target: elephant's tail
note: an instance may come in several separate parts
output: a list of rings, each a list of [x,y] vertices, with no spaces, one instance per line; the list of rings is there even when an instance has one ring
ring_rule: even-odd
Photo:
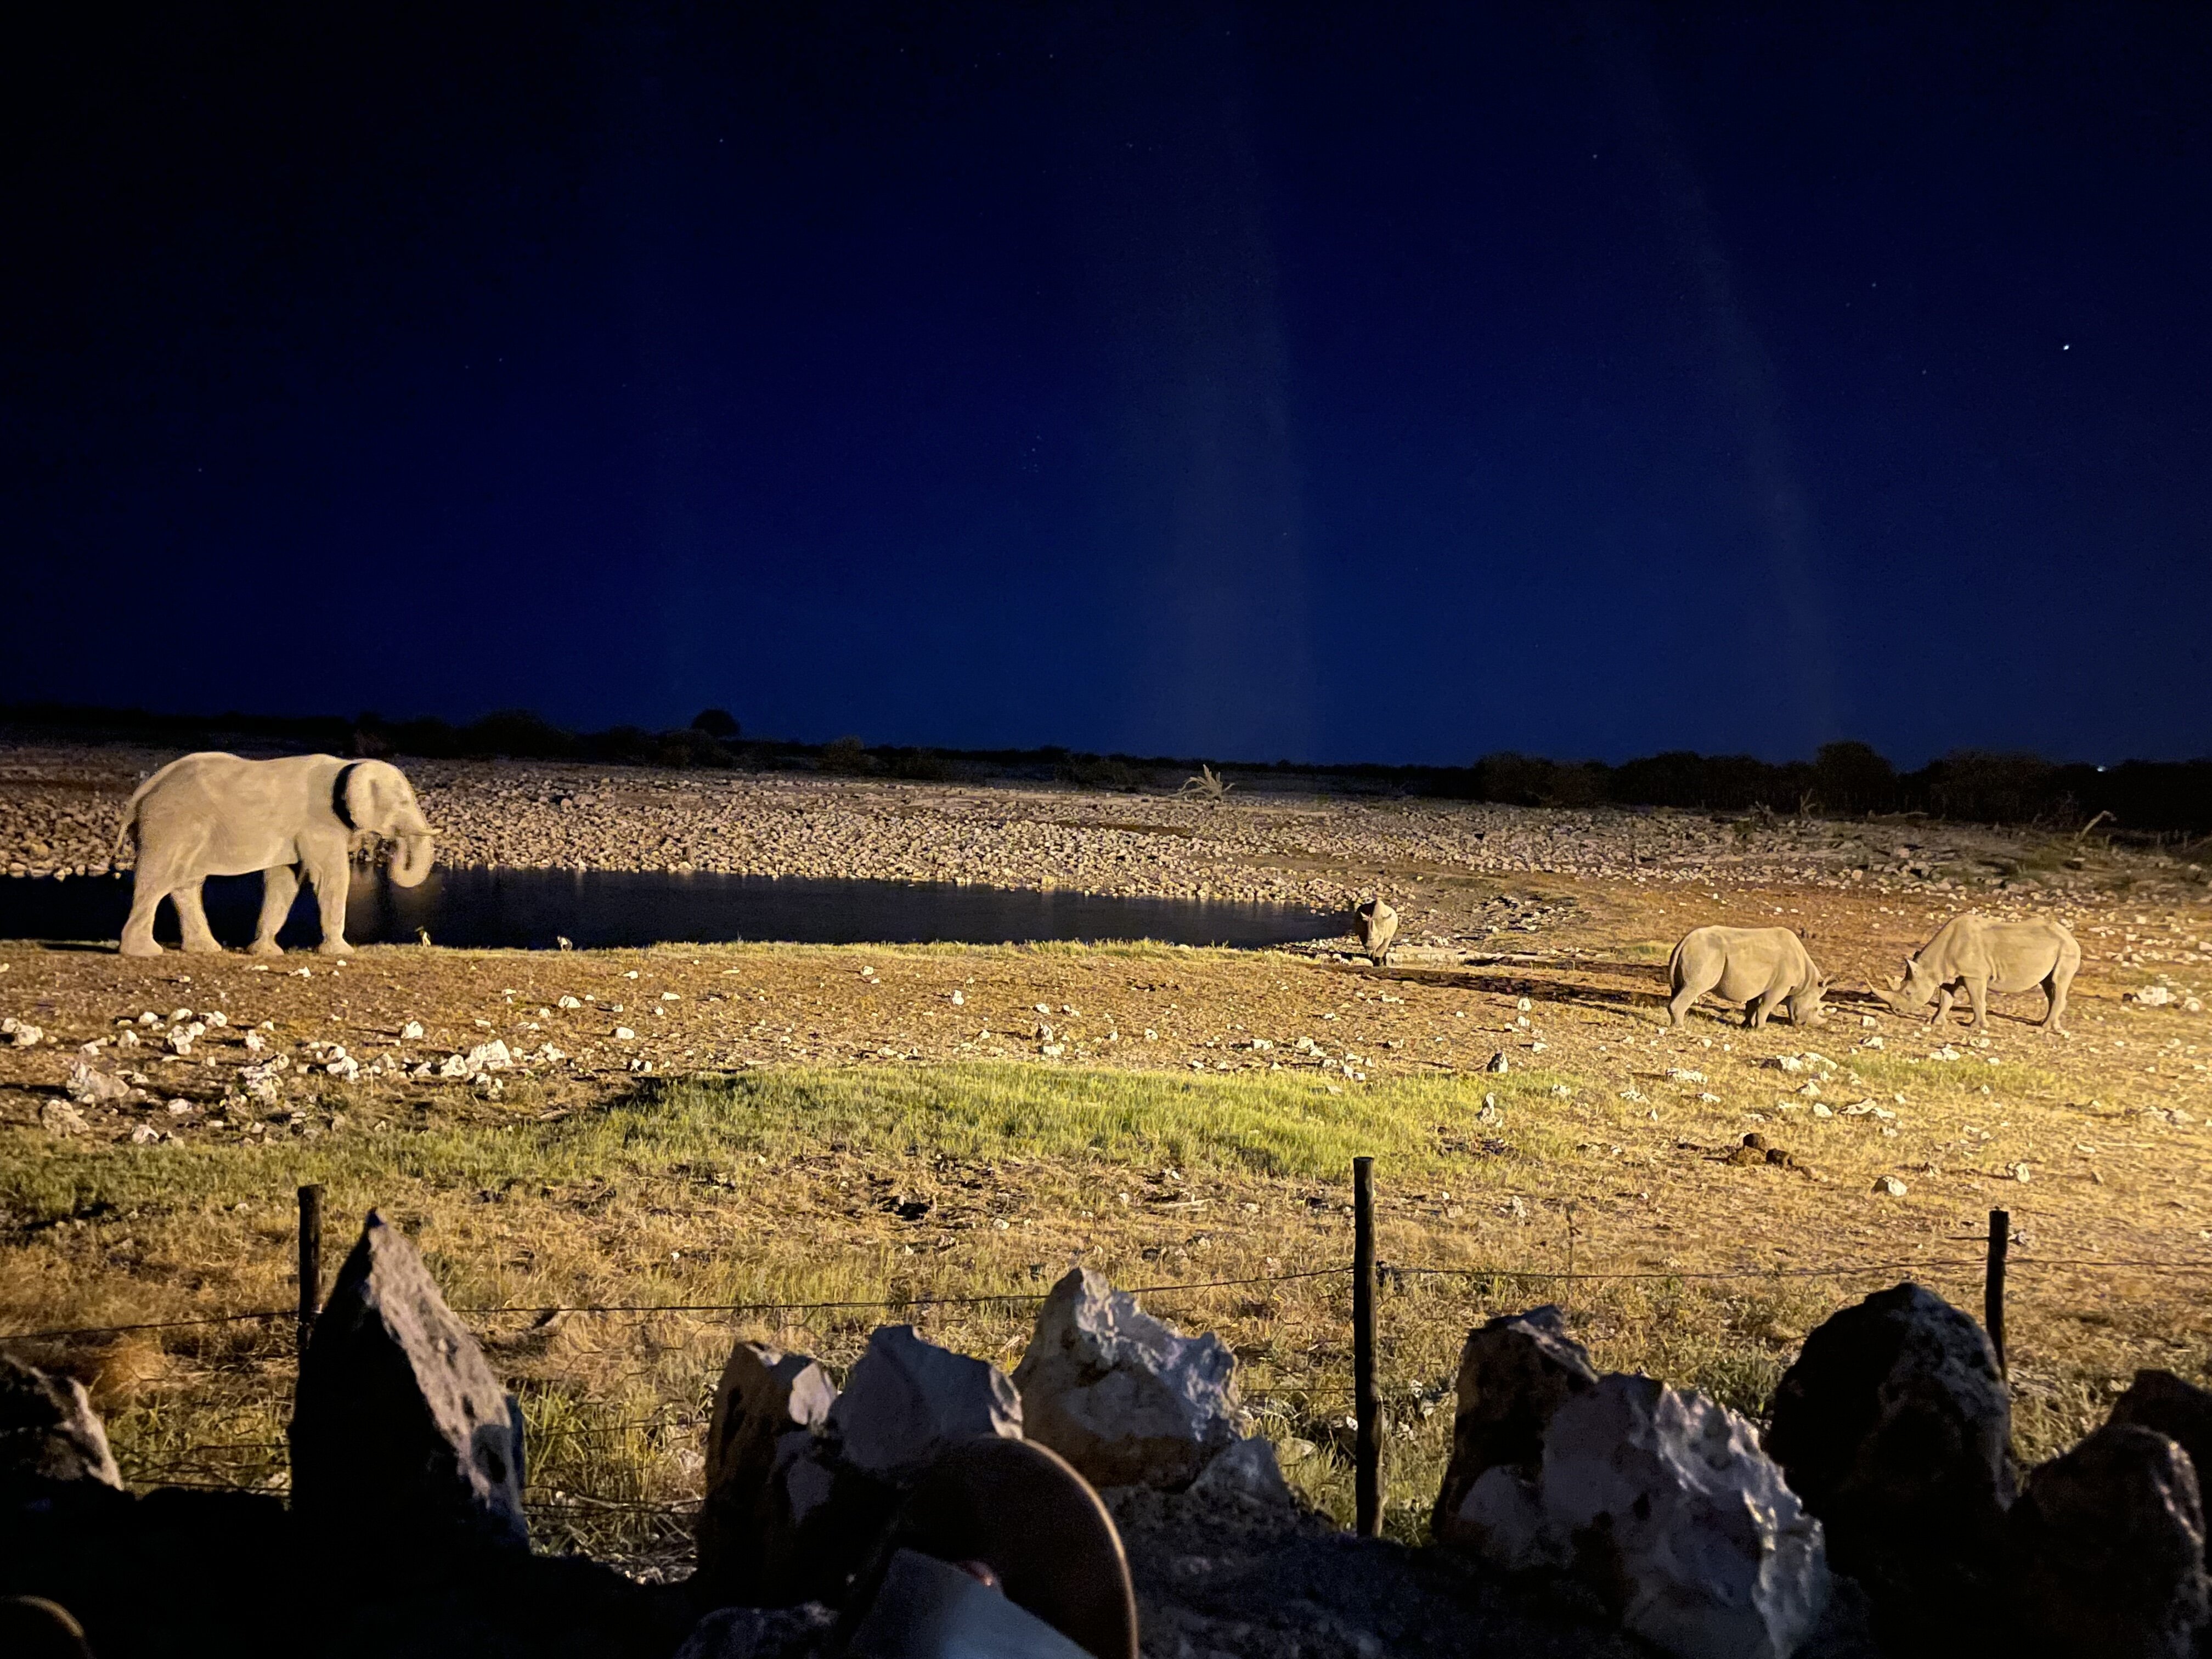
[[[139,803],[161,774],[158,773],[141,782],[129,799],[111,851],[111,866],[119,860],[127,842],[136,847]]]

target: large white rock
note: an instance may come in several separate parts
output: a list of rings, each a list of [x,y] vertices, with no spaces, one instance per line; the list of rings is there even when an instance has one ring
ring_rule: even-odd
[[[1188,1337],[1140,1310],[1133,1296],[1115,1291],[1103,1276],[1078,1267],[1058,1281],[1041,1310],[1033,1337],[1015,1373],[1026,1436],[1057,1451],[1095,1485],[1178,1488],[1190,1483],[1210,1457],[1238,1440],[1243,1416],[1235,1399],[1233,1355],[1216,1334]]]
[[[1012,1381],[996,1367],[921,1340],[908,1325],[878,1327],[827,1415],[845,1465],[878,1480],[904,1484],[916,1476],[946,1448],[979,1435],[1024,1437],[1024,1404]]]
[[[1532,1483],[1509,1464],[1492,1468],[1475,1480],[1459,1508],[1457,1531],[1500,1566],[1572,1568],[1612,1601],[1623,1627],[1668,1651],[1698,1659],[1785,1659],[1809,1634],[1828,1601],[1830,1584],[1820,1524],[1805,1511],[1745,1419],[1697,1394],[1674,1391],[1650,1378],[1613,1374],[1560,1404],[1545,1432],[1540,1473]]]

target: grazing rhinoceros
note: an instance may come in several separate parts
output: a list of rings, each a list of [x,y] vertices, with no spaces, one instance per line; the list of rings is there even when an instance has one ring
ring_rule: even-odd
[[[1355,908],[1354,930],[1362,945],[1376,964],[1387,964],[1399,924],[1398,915],[1380,896]]]
[[[1948,921],[1905,964],[1905,973],[1882,997],[1896,1013],[1909,1014],[1934,1001],[1929,1023],[1938,1022],[1959,998],[1971,1002],[1975,1030],[1987,1030],[1986,1008],[1989,992],[2020,993],[2040,987],[2048,999],[2042,1027],[2061,1030],[2069,987],[2080,966],[2081,953],[2077,942],[2064,925],[2045,919],[2001,923],[1971,912]]]
[[[1689,1009],[1701,995],[1710,991],[1724,1001],[1746,1005],[1746,1026],[1758,1029],[1778,1005],[1784,1006],[1793,1026],[1818,1022],[1826,983],[1797,934],[1782,927],[1751,929],[1711,926],[1693,929],[1675,945],[1668,963],[1670,1025],[1686,1025]]]

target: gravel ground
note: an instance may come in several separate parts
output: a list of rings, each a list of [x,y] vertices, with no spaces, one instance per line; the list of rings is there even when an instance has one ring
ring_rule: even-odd
[[[900,783],[786,774],[709,775],[648,769],[592,769],[534,763],[407,763],[447,866],[706,871],[750,875],[942,881],[1122,895],[1287,902],[1336,909],[1381,888],[1402,911],[1407,940],[1442,942],[1541,925],[1504,900],[1501,885],[1541,876],[1636,887],[1814,887],[1884,893],[1972,894],[2000,908],[2203,895],[2206,878],[2200,865],[2063,837],[1902,818],[1857,821],[1611,809],[1577,811],[1240,789],[1224,802],[1033,784]],[[171,754],[119,748],[0,748],[0,868],[16,877],[106,873],[128,793]]]

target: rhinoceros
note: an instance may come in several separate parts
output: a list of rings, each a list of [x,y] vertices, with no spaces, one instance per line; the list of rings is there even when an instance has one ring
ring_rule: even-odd
[[[1686,1025],[1689,1009],[1701,995],[1710,991],[1724,1001],[1746,1005],[1746,1026],[1760,1028],[1777,1005],[1784,1007],[1793,1026],[1817,1022],[1826,984],[1797,934],[1782,927],[1752,929],[1709,926],[1692,930],[1676,945],[1668,963],[1670,1025]]]
[[[1362,945],[1378,965],[1387,963],[1399,924],[1398,914],[1380,896],[1355,908],[1354,915],[1354,930]]]
[[[1988,993],[2020,993],[2040,987],[2047,997],[2043,1028],[2061,1030],[2068,990],[2082,958],[2079,945],[2064,925],[2045,919],[2001,923],[1971,912],[1948,921],[1906,963],[1903,978],[1892,978],[1890,991],[1880,994],[1895,1012],[1908,1015],[1934,1001],[1929,1022],[1940,1021],[1957,999],[1972,1003],[1974,1030],[1985,1031]]]

